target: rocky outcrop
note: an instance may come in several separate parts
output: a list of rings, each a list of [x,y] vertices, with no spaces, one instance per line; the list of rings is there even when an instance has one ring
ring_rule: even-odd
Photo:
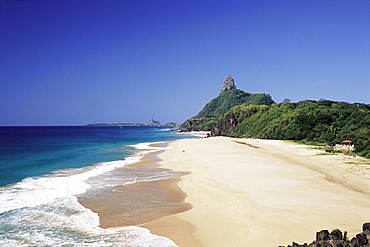
[[[171,122],[167,123],[163,125],[164,127],[175,128],[179,128],[180,126],[176,123]]]
[[[151,118],[148,123],[147,126],[161,126],[160,122],[155,120],[152,118]]]
[[[180,128],[182,132],[199,131],[209,130],[215,122],[215,120],[211,118],[196,118],[198,119],[192,118],[194,119],[189,119],[184,122],[180,127]]]
[[[147,125],[148,126],[162,127],[175,128],[180,128],[180,127],[177,123],[171,122],[169,122],[163,125],[158,121],[157,121],[152,118],[153,119],[150,119]]]
[[[364,223],[362,227],[363,232],[358,234],[354,237],[351,240],[347,239],[347,232],[342,233],[338,228],[329,233],[329,230],[322,230],[316,233],[316,240],[309,244],[306,243],[302,244],[298,244],[294,242],[286,247],[370,247],[370,223]],[[278,247],[284,247],[283,245]]]
[[[225,116],[221,119],[220,119],[212,126],[211,131],[211,136],[227,136],[232,137],[236,127],[238,123],[242,121],[243,120],[238,119],[234,114],[230,113],[231,114],[225,114]]]
[[[225,79],[222,87],[220,92],[220,96],[224,91],[228,90],[237,89],[235,85],[234,80],[229,74]]]
[[[211,129],[211,136],[221,136],[236,137],[240,137],[241,135],[237,130],[238,124],[243,122],[247,118],[249,118],[255,114],[260,110],[267,106],[261,105],[240,105],[234,107],[228,112],[222,116],[218,118],[216,122],[213,125]]]

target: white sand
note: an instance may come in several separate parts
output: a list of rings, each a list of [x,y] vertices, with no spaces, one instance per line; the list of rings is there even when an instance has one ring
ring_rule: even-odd
[[[168,168],[178,171],[190,171],[189,175],[183,176],[179,186],[189,195],[185,200],[194,206],[191,210],[172,216],[165,217],[146,225],[153,233],[169,237],[181,247],[190,246],[222,247],[227,246],[261,246],[265,247],[291,244],[292,240],[299,243],[312,242],[315,238],[315,233],[322,229],[331,230],[335,228],[348,231],[349,238],[361,231],[362,223],[370,221],[370,176],[368,160],[340,155],[316,155],[321,152],[304,145],[298,145],[280,141],[240,139],[218,137],[216,138],[181,140],[170,143],[168,150],[159,155],[161,167]]]

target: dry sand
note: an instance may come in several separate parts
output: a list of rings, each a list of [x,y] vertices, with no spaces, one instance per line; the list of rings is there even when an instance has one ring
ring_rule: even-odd
[[[187,195],[186,201],[194,205],[191,210],[171,216],[167,216],[144,225],[156,234],[171,238],[179,247],[192,246],[218,247],[261,246],[265,247],[291,244],[292,240],[299,243],[314,241],[316,231],[323,229],[332,229],[337,228],[348,231],[349,238],[361,231],[361,224],[370,220],[370,176],[368,160],[340,155],[317,155],[324,152],[308,146],[270,140],[235,139],[223,137],[181,140],[170,143],[168,149],[159,155],[161,167],[191,173],[182,177],[179,185]]]

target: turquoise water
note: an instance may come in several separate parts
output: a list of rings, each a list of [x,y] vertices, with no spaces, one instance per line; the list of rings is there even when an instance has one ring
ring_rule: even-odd
[[[145,171],[134,168],[125,168],[126,165],[139,161],[144,153],[164,149],[149,147],[150,143],[186,138],[191,136],[162,128],[144,127],[120,127],[116,126],[102,127],[0,127],[0,148],[1,152],[0,169],[0,204],[0,246],[176,246],[171,240],[151,234],[147,229],[134,226],[103,229],[99,227],[99,218],[97,214],[82,206],[78,201],[79,196],[91,197],[115,186],[128,184],[138,181],[152,181],[180,176],[178,172],[168,171]],[[120,171],[118,178],[115,172],[118,168]]]
[[[120,127],[116,126],[106,127],[94,127],[82,126],[80,127],[0,127],[0,148],[1,152],[0,169],[0,186],[18,182],[25,178],[42,175],[60,169],[77,168],[98,163],[123,159],[134,152],[134,148],[129,145],[145,142],[167,141],[185,137],[187,136],[162,128],[156,128],[143,126],[131,127]]]

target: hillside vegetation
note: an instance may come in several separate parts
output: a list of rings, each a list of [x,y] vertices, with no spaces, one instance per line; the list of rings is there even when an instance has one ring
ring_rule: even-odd
[[[241,90],[237,89],[233,89],[225,91],[220,95],[212,100],[194,117],[184,122],[181,126],[182,129],[188,131],[196,131],[200,130],[209,131],[216,122],[217,118],[229,111],[232,107],[243,104],[264,105],[270,105],[274,103],[270,95],[264,94],[255,94],[247,93]]]
[[[339,143],[346,139],[352,140],[356,148],[355,152],[365,157],[370,158],[370,105],[358,103],[353,104],[326,100],[318,101],[309,100],[296,103],[290,103],[286,102],[269,106],[263,105],[254,105],[244,104],[234,107],[229,111],[214,121],[212,128],[211,135],[215,136],[246,137],[288,140],[294,140],[307,142],[328,143]]]

